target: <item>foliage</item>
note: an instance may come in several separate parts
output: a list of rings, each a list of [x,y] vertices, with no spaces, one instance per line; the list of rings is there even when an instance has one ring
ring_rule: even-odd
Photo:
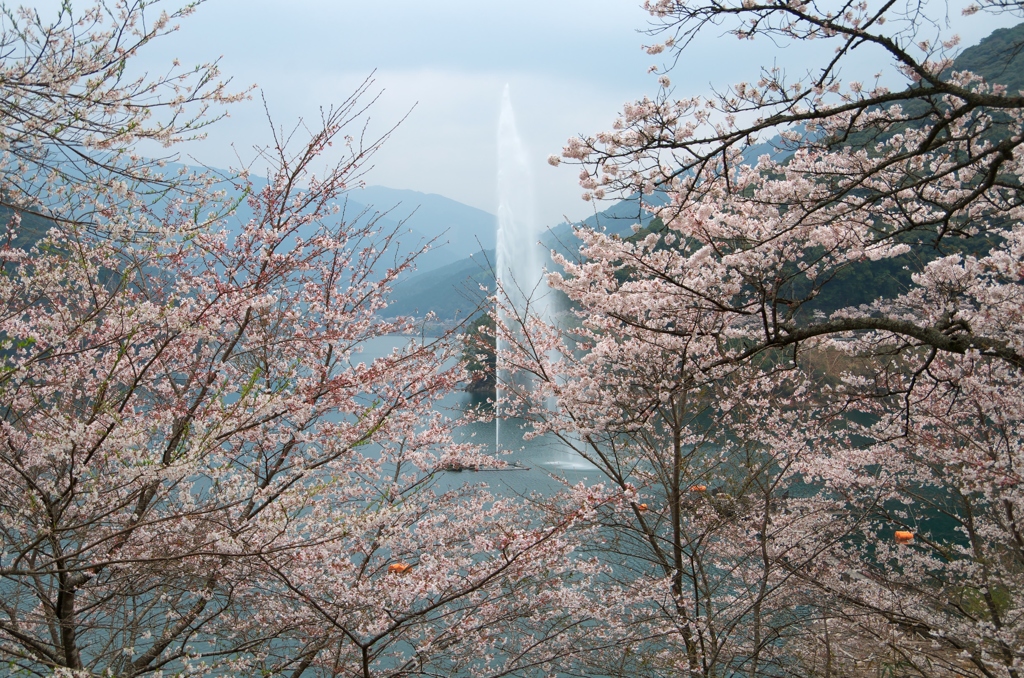
[[[481,372],[494,374],[496,361],[495,352],[494,320],[489,314],[485,313],[477,316],[467,327],[464,333],[465,339],[465,346],[463,350],[463,358],[470,373]]]
[[[1000,84],[1006,87],[1008,93],[1013,93],[1024,90],[1024,55],[1019,47],[1024,41],[1024,23],[1010,28],[997,29],[979,44],[966,48],[954,61],[952,70],[964,70],[973,72],[983,77],[987,82]]]
[[[177,30],[176,21],[194,12],[197,2],[166,11],[158,3],[139,0],[101,1],[77,13],[70,3],[61,3],[49,17],[38,9],[0,5],[0,80],[3,84],[3,99],[0,108],[0,205],[86,225],[94,213],[108,220],[114,206],[136,210],[139,227],[146,225],[144,216],[160,217],[150,211],[170,188],[206,190],[210,183],[197,175],[162,176],[163,162],[144,159],[133,150],[138,141],[150,141],[169,147],[181,141],[201,137],[207,127],[221,117],[215,108],[242,99],[247,92],[231,92],[214,62],[184,68],[176,61],[163,75],[134,74],[133,60],[149,42]]]
[[[604,566],[575,557],[567,532],[601,506],[621,501],[618,492],[580,486],[565,496],[558,519],[549,523],[518,501],[493,497],[485,488],[444,484],[443,468],[497,464],[471,445],[452,441],[453,422],[432,406],[464,378],[455,337],[401,341],[416,329],[406,320],[381,321],[391,283],[412,263],[391,253],[396,232],[380,230],[377,216],[348,221],[337,204],[384,139],[354,138],[345,131],[361,120],[369,82],[314,126],[278,131],[260,156],[272,173],[259,189],[242,174],[232,179],[236,194],[245,195],[254,217],[232,233],[214,216],[232,209],[215,201],[203,176],[184,184],[148,181],[145,163],[131,158],[132,143],[145,136],[170,143],[210,122],[204,102],[222,98],[220,86],[204,96],[213,67],[198,70],[192,86],[174,91],[171,122],[146,125],[160,88],[192,80],[121,81],[123,67],[140,45],[165,31],[167,18],[148,24],[141,2],[101,4],[77,16],[63,5],[57,24],[44,30],[33,11],[10,12],[1,98],[26,116],[0,111],[0,127],[25,131],[20,142],[4,131],[8,168],[34,163],[49,170],[7,172],[11,217],[0,284],[0,658],[8,674],[83,676],[108,675],[503,675],[555,671],[573,657],[614,643],[620,632],[608,620],[624,613],[621,593],[611,588],[597,608],[587,595]],[[20,208],[26,205],[61,219],[41,238],[20,239]],[[110,182],[108,173],[125,155],[142,184]],[[77,152],[86,173],[63,172],[50,158]],[[320,155],[332,144],[342,159],[314,174]],[[69,195],[80,199],[67,213],[57,203]],[[178,118],[189,103],[199,103],[195,117]],[[152,187],[163,192],[159,207],[149,200]],[[94,150],[112,154],[95,165]]]
[[[667,72],[656,96],[628,104],[610,131],[570,140],[554,163],[577,162],[589,196],[668,193],[670,204],[649,206],[665,226],[624,239],[582,227],[580,260],[555,255],[562,270],[548,279],[576,305],[577,323],[562,329],[509,309],[500,317],[519,318],[518,327],[498,327],[508,347],[498,360],[516,371],[504,407],[532,420],[537,432],[561,436],[632,500],[631,511],[597,516],[618,586],[647,594],[636,599],[648,640],[642,655],[645,675],[833,675],[871,668],[908,675],[1019,676],[1024,662],[1024,496],[1021,492],[1024,361],[1022,150],[1023,95],[951,67],[956,37],[940,35],[925,3],[849,4],[834,12],[805,2],[651,0],[653,54],[667,53],[669,71],[698,31],[722,29],[740,39],[828,40],[835,56],[793,79],[776,67],[708,98],[674,99]],[[854,51],[880,51],[904,87],[841,82],[839,73]],[[772,131],[780,133],[792,154],[743,164],[743,149]],[[1024,14],[1020,3],[982,2],[965,10]],[[866,282],[868,262],[896,283],[886,286]]]

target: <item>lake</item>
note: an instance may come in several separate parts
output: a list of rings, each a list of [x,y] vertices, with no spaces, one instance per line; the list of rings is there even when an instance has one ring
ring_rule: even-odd
[[[565,444],[550,435],[524,441],[524,421],[513,419],[506,419],[501,422],[499,441],[495,423],[470,423],[455,430],[456,442],[469,442],[481,445],[484,452],[506,462],[524,467],[504,470],[448,471],[438,481],[438,490],[469,483],[485,483],[498,496],[522,495],[531,493],[552,494],[563,486],[556,477],[573,484],[583,481],[598,482],[603,478],[594,466],[581,458]],[[419,338],[409,336],[386,336],[365,343],[362,354],[353,357],[353,362],[370,361]],[[469,408],[487,405],[480,396],[461,391],[450,394],[436,404],[437,409],[456,419]],[[499,448],[505,454],[495,454]]]

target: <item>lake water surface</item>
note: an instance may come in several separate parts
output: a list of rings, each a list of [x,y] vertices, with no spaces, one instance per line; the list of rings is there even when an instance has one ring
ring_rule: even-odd
[[[564,443],[551,436],[545,436],[524,440],[524,422],[514,419],[506,419],[501,422],[499,441],[495,423],[470,423],[455,430],[455,437],[458,442],[470,442],[480,445],[483,451],[507,463],[523,467],[502,470],[460,471],[445,472],[438,485],[439,490],[468,483],[485,483],[497,495],[551,494],[562,487],[563,483],[598,482],[602,479],[600,473],[593,465],[581,458]],[[485,400],[476,395],[464,392],[454,392],[438,402],[437,409],[454,418],[458,417],[469,408],[487,406]],[[366,343],[362,354],[352,360],[369,362],[419,338],[405,336],[387,336]]]

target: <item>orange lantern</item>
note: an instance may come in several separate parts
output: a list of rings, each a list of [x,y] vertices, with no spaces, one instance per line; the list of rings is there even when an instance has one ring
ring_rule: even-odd
[[[705,492],[708,486],[700,484],[690,486],[690,492]]]
[[[413,567],[412,565],[404,563],[394,563],[388,566],[388,572],[403,575],[408,573]]]
[[[914,533],[909,531],[899,530],[894,533],[896,544],[909,544],[913,542],[914,538]]]

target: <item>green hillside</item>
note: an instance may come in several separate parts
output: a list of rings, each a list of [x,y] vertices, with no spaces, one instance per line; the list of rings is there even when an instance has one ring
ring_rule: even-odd
[[[16,247],[28,249],[41,238],[54,226],[54,222],[44,217],[25,212],[21,213],[21,223],[17,237],[12,244]],[[3,233],[13,214],[13,210],[8,207],[0,207],[0,234]]]
[[[968,70],[983,76],[987,82],[1005,85],[1011,94],[1024,90],[1024,22],[1013,27],[998,29],[976,45],[966,48],[954,61],[953,70],[959,71]]]
[[[967,254],[978,254],[986,251],[994,244],[986,238],[974,238],[945,242],[943,251],[936,250],[929,241],[920,241],[921,235],[907,234],[916,240],[912,254],[878,261],[866,261],[849,265],[838,272],[831,284],[824,285],[816,298],[804,306],[804,310],[830,313],[841,308],[866,304],[880,297],[895,297],[910,286],[911,276],[936,257],[951,253],[949,248],[956,242],[958,251]],[[953,72],[970,71],[982,76],[987,82],[1004,85],[1012,92],[1024,89],[1024,23],[1010,28],[998,29],[975,45],[965,49],[943,75],[948,78]],[[904,113],[926,125],[942,108],[941,103],[913,100],[903,104]],[[841,145],[866,146],[880,140],[879,136],[860,133],[845,141]],[[1006,135],[1007,116],[999,112],[990,113],[993,118],[992,136]],[[798,278],[789,293],[792,298],[800,298],[810,286],[798,284]],[[884,136],[894,134],[912,123],[885,130]]]

